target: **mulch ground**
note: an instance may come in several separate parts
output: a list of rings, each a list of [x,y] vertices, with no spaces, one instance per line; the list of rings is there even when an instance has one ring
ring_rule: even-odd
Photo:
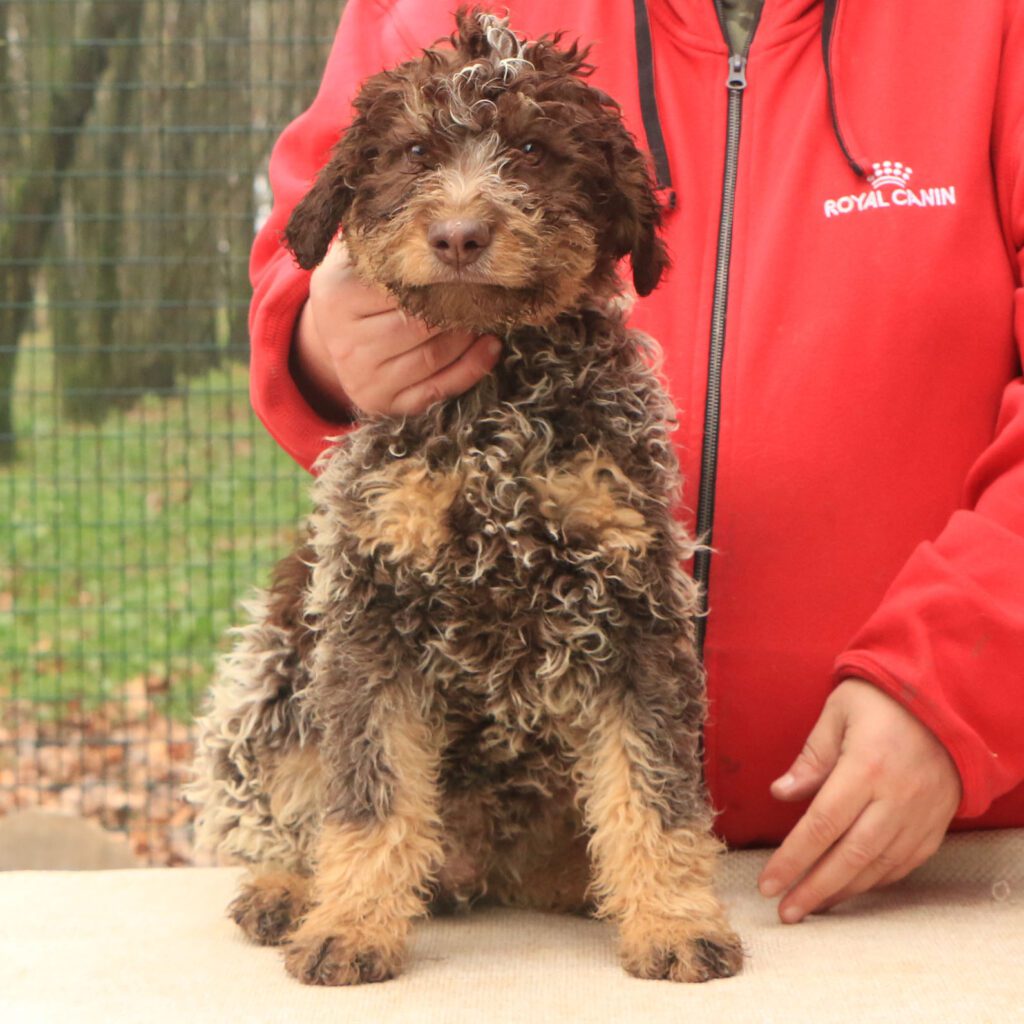
[[[143,676],[128,683],[121,698],[86,709],[72,700],[63,704],[55,717],[40,716],[39,706],[29,701],[7,701],[0,704],[0,815],[19,809],[36,808],[79,815],[126,836],[131,850],[142,863],[165,866],[212,863],[210,858],[193,854],[190,831],[195,810],[181,798],[181,787],[188,778],[194,750],[189,726],[160,712],[162,681]]]

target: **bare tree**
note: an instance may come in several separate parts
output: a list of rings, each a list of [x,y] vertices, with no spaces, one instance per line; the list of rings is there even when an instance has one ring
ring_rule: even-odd
[[[45,271],[47,293],[66,300],[52,305],[48,314],[56,354],[55,367],[65,412],[73,419],[100,421],[120,394],[117,384],[122,372],[116,340],[135,311],[123,301],[127,233],[134,227],[129,220],[131,168],[135,158],[134,136],[124,132],[138,117],[138,89],[141,49],[138,42],[144,11],[143,3],[131,4],[120,27],[121,43],[110,53],[110,69],[96,97],[90,122],[91,132],[79,145],[75,165],[78,174],[64,183],[60,224],[53,234],[51,256]]]
[[[12,461],[15,452],[12,399],[13,376],[19,340],[32,314],[35,277],[59,208],[63,175],[74,159],[81,129],[95,101],[97,90],[109,60],[109,48],[105,41],[115,37],[133,2],[93,2],[76,4],[83,38],[94,40],[93,45],[72,47],[52,42],[45,62],[50,84],[45,111],[38,122],[26,124],[18,118],[19,111],[13,93],[17,86],[5,75],[7,112],[14,118],[8,124],[20,126],[18,161],[11,166],[0,241],[0,332],[0,462]],[[66,13],[53,4],[5,4],[4,9],[5,46],[1,47],[8,75],[11,71],[10,51],[16,50],[12,36],[16,17],[26,27],[33,58],[43,53],[44,42],[62,38],[55,25]],[[28,80],[35,71],[31,57],[25,61]],[[35,104],[29,102],[22,109],[31,112]]]
[[[0,26],[14,29],[14,46],[0,46],[0,70],[12,85],[0,86],[0,124],[18,125],[17,132],[0,130],[0,157],[17,170],[0,203],[0,438],[0,459],[12,458],[11,386],[18,341],[30,320],[41,284],[49,298],[47,324],[53,335],[56,375],[65,415],[93,422],[149,391],[166,392],[228,355],[243,357],[247,350],[247,260],[257,214],[254,185],[265,168],[276,133],[312,99],[342,3],[337,0],[242,0],[230,4],[192,0],[90,0],[76,3],[0,1]]]

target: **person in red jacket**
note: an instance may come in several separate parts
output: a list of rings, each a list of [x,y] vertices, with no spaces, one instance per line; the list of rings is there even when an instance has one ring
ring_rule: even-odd
[[[675,266],[659,290],[638,304],[632,320],[660,341],[680,423],[676,441],[688,488],[688,527],[713,547],[693,564],[709,608],[700,639],[709,683],[704,768],[720,835],[732,845],[779,844],[758,882],[786,922],[902,877],[932,854],[948,829],[1024,825],[1024,294],[1024,2],[997,0],[968,5],[911,0],[895,5],[853,0],[570,0],[555,12],[539,0],[508,0],[512,27],[531,38],[559,29],[592,44],[593,83],[620,100],[626,122],[649,151],[664,201],[665,238]],[[411,414],[474,385],[498,361],[500,338],[429,329],[400,315],[391,299],[359,282],[338,243],[312,275],[298,268],[280,241],[281,229],[350,118],[350,101],[365,76],[415,55],[453,28],[449,0],[349,0],[315,102],[281,135],[270,164],[276,205],[251,254],[253,407],[281,445],[306,467],[363,412]]]

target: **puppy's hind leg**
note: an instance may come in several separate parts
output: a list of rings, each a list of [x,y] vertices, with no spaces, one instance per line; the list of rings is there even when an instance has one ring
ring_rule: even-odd
[[[249,877],[243,881],[238,894],[228,908],[228,914],[251,940],[260,945],[276,946],[282,944],[291,932],[295,930],[308,909],[310,892],[310,879],[291,871],[264,867],[253,869]]]
[[[228,908],[228,914],[251,940],[261,945],[280,945],[298,926],[310,907],[311,887],[308,858],[300,854],[299,850],[308,850],[316,834],[322,811],[324,787],[323,771],[318,751],[311,746],[294,746],[282,755],[266,759],[272,763],[263,778],[264,796],[267,800],[272,826],[279,835],[290,837],[295,854],[287,859],[270,860],[253,865],[249,876],[242,882],[238,895]]]
[[[308,984],[343,985],[386,980],[400,972],[410,920],[424,911],[433,877],[443,860],[438,807],[439,742],[415,701],[378,699],[360,722],[350,716],[345,724],[347,736],[332,736],[332,729],[325,730],[325,747],[337,756],[340,750],[347,760],[332,778],[328,815],[314,853],[313,906],[285,948],[286,967],[293,976]]]

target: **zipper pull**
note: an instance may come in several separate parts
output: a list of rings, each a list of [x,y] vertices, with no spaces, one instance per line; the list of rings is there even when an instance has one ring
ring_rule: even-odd
[[[734,54],[729,57],[729,73],[726,84],[728,90],[738,92],[743,91],[747,85],[746,71],[747,59],[744,55]]]

